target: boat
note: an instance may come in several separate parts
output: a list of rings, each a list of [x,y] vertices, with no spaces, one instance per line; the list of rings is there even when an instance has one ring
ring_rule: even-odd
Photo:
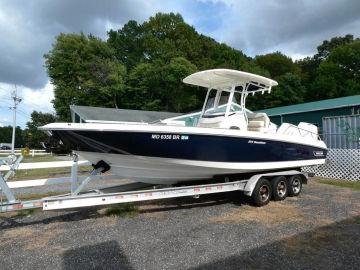
[[[316,126],[309,123],[301,122],[297,125],[283,123],[279,126],[271,122],[265,113],[251,111],[245,108],[247,96],[270,93],[277,84],[274,80],[261,76],[241,71],[226,69],[213,69],[194,73],[183,79],[184,83],[207,89],[206,97],[197,121],[191,126],[187,126],[184,121],[180,121],[175,118],[165,119],[152,123],[51,123],[40,128],[60,140],[77,154],[89,161],[96,167],[105,163],[109,172],[123,178],[154,184],[172,184],[190,181],[207,180],[244,174],[293,169],[298,169],[304,166],[320,165],[325,163],[327,148],[324,142],[320,139]]]

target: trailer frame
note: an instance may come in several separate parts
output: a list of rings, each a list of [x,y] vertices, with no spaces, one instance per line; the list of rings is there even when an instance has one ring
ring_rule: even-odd
[[[27,200],[25,201],[17,200],[8,184],[7,179],[11,173],[14,173],[22,158],[10,164],[10,170],[4,178],[0,171],[0,186],[7,199],[7,202],[0,202],[0,212],[7,212],[27,209],[42,208],[42,210],[53,210],[70,209],[94,206],[101,206],[115,204],[163,199],[185,197],[191,196],[197,198],[201,195],[230,192],[235,191],[241,191],[248,196],[252,196],[255,189],[260,179],[266,178],[271,179],[275,177],[282,176],[290,177],[296,175],[300,176],[303,183],[307,183],[308,174],[295,170],[288,170],[265,173],[254,174],[248,178],[231,181],[227,177],[218,183],[211,183],[196,185],[170,186],[165,187],[140,183],[134,183],[87,191],[84,191],[85,186],[91,181],[99,179],[104,179],[110,176],[99,175],[104,168],[100,167],[92,170],[89,176],[80,182],[78,174],[78,156],[74,154],[71,172],[71,184],[70,193],[47,197],[35,200]],[[15,188],[20,188],[23,186],[19,185]],[[144,187],[151,187],[144,190]]]

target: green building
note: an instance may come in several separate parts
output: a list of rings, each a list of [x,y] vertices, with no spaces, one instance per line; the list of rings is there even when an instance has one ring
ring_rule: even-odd
[[[272,122],[278,125],[284,122],[295,124],[297,125],[300,122],[306,122],[314,124],[318,126],[320,130],[320,133],[322,133],[322,117],[338,116],[360,114],[360,95],[356,95],[352,96],[331,99],[286,106],[272,108],[268,109],[261,110],[258,112],[264,112],[268,115]]]

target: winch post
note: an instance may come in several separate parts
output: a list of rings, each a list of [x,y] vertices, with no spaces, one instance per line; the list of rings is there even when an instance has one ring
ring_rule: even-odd
[[[94,165],[93,163],[93,169],[88,177],[82,181],[80,185],[78,185],[76,189],[73,191],[71,193],[72,196],[75,196],[79,194],[88,182],[90,182],[94,177],[96,175],[100,173],[103,173],[109,170],[110,170],[110,165],[104,161],[102,160],[101,160]]]
[[[82,191],[86,184],[87,184],[92,180],[93,176],[94,176],[101,172],[102,168],[97,168],[99,169],[93,169],[88,177],[82,181],[80,185],[78,185],[76,189],[72,192],[71,193],[72,196],[76,196],[77,195]]]

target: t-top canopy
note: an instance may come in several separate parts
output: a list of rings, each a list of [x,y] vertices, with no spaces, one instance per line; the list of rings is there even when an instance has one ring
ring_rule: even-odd
[[[211,70],[207,70],[194,73],[183,79],[183,82],[189,84],[209,88],[221,90],[223,89],[227,89],[233,86],[250,85],[256,87],[245,87],[247,88],[246,92],[258,91],[265,90],[270,90],[272,86],[279,85],[276,81],[269,79],[265,77],[241,71],[234,70],[228,69],[213,69]]]

